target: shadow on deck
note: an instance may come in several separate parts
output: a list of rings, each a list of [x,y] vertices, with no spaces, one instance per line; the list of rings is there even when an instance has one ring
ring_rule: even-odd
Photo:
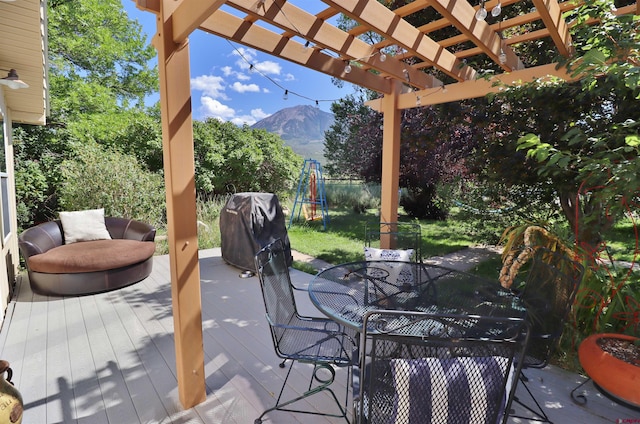
[[[257,278],[238,278],[241,271],[224,263],[218,249],[200,251],[200,261],[207,400],[193,409],[183,410],[178,400],[168,255],[155,257],[153,274],[141,282],[120,290],[89,296],[64,298],[40,296],[31,292],[26,275],[20,277],[0,334],[0,357],[9,361],[14,374],[13,381],[22,394],[25,404],[24,423],[225,423],[250,424],[265,409],[273,404],[286,372],[277,366],[280,361],[274,353]],[[548,366],[545,370],[527,371],[532,387],[551,419],[557,423],[574,422],[599,424],[637,418],[640,414],[615,403],[598,393],[591,384],[584,385],[588,402],[583,408],[571,402],[570,391],[585,378]],[[276,412],[267,416],[274,423],[336,423],[345,421],[325,417]],[[323,394],[301,403],[301,409],[333,411],[333,400]],[[293,372],[293,392],[306,390],[310,368],[298,365]],[[297,295],[301,314],[320,315],[302,291]],[[304,284],[312,277],[292,269],[293,284]],[[346,390],[346,373],[339,369],[339,392]],[[530,421],[511,418],[509,422],[517,423]]]

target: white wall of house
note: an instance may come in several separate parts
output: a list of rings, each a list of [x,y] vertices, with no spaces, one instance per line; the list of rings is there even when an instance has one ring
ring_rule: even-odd
[[[0,269],[0,324],[4,318],[4,312],[7,307],[18,270],[19,262],[17,238],[17,227],[15,193],[14,166],[13,154],[11,113],[6,104],[3,88],[0,88],[0,117],[2,128],[0,135],[0,148],[2,152],[0,163],[0,240],[1,244]]]

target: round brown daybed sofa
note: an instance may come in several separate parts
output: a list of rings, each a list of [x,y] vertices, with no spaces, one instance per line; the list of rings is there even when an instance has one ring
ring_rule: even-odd
[[[97,293],[123,287],[141,281],[152,272],[153,255],[155,251],[155,228],[143,222],[123,218],[105,217],[104,222],[111,239],[84,241],[65,244],[63,227],[60,220],[50,221],[25,230],[19,237],[20,252],[24,258],[32,290],[38,294],[63,296],[72,295],[83,295]]]

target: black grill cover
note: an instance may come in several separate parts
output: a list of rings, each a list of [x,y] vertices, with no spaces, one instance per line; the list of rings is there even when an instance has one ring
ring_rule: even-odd
[[[227,202],[220,215],[221,249],[223,259],[229,264],[241,269],[255,271],[254,256],[264,246],[279,238],[283,241],[288,265],[292,263],[291,251],[283,212],[276,195],[269,193],[255,193],[247,192],[234,194]]]

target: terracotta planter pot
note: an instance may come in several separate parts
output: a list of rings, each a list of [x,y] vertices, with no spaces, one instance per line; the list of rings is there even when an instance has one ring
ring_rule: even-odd
[[[595,334],[585,339],[581,344],[578,351],[579,360],[583,368],[590,378],[601,388],[606,392],[619,399],[632,405],[640,407],[640,367],[625,362],[602,350],[597,341],[603,338],[613,338],[633,341],[639,339],[636,337],[611,333],[603,333],[601,334]]]

